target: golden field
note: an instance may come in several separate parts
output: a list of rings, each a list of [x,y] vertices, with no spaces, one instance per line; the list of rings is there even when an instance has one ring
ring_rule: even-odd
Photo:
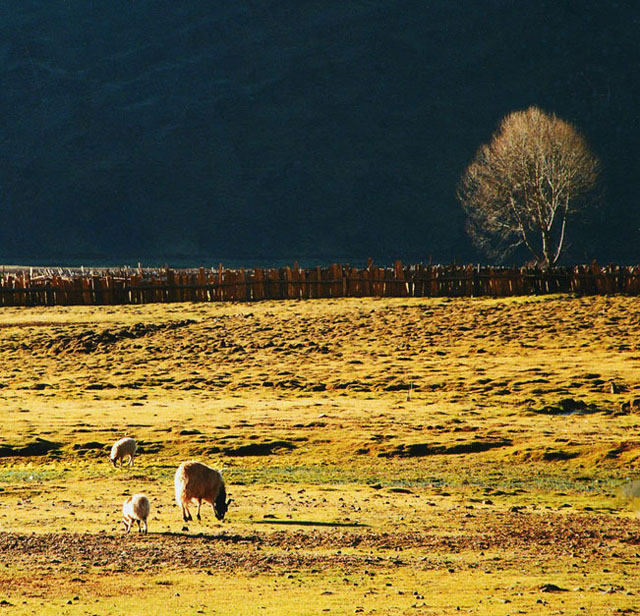
[[[0,614],[400,614],[633,614],[640,610],[640,526],[634,508],[640,414],[640,301],[634,298],[549,296],[505,299],[347,299],[280,302],[2,309],[0,323]],[[217,523],[210,508],[203,508],[203,521],[184,523],[173,497],[173,472],[184,459],[198,459],[223,470],[232,501],[225,523]],[[146,492],[153,503],[148,535],[123,534],[120,522],[123,499],[134,492]],[[125,434],[135,437],[140,447],[134,466],[114,469],[107,458],[111,444]]]

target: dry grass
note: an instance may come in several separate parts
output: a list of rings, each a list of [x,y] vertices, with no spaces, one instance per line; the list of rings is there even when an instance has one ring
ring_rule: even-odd
[[[140,613],[301,614],[350,613],[468,614],[632,614],[640,587],[632,575],[640,560],[640,524],[620,491],[636,473],[640,451],[635,438],[640,409],[640,326],[636,298],[541,298],[449,300],[350,299],[229,305],[186,304],[104,308],[4,309],[0,314],[0,571],[0,601],[14,613],[121,613],[128,602]],[[186,530],[172,496],[172,475],[179,462],[191,456],[223,468],[233,501],[225,524],[217,523],[209,510]],[[141,490],[152,498],[149,536],[122,536],[119,523],[123,497]],[[114,470],[106,459],[109,445],[127,432],[142,444],[134,467]]]

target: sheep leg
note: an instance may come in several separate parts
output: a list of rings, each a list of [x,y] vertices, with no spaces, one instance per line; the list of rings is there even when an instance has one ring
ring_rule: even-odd
[[[147,523],[145,519],[142,523],[143,525],[143,533],[146,534],[147,534]]]
[[[130,530],[132,522],[133,521],[125,517],[122,521],[126,532],[128,534]]]
[[[132,453],[129,457],[129,466],[133,466],[133,463],[134,457]]]
[[[183,520],[186,522],[192,520],[192,517],[186,504],[187,503],[182,503]]]
[[[138,528],[138,531],[140,534],[141,530],[141,525],[140,520],[136,520]]]
[[[198,499],[197,517],[198,520],[201,520],[200,510],[201,508],[201,499]]]

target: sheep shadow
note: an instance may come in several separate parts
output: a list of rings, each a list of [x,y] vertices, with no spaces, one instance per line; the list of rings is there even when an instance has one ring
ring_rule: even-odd
[[[270,524],[290,526],[321,527],[346,527],[357,528],[368,527],[368,524],[357,522],[329,522],[306,520],[289,520],[267,519],[262,520],[255,520],[250,523],[255,524]]]
[[[260,541],[260,537],[253,535],[227,534],[223,529],[219,534],[213,533],[183,531],[179,532],[173,531],[166,531],[151,533],[160,536],[172,538],[182,538],[192,540],[207,540],[222,541],[232,543],[250,543]],[[363,528],[370,526],[367,524],[356,522],[329,522],[306,520],[289,520],[267,519],[265,520],[252,520],[250,524],[313,527],[338,528]]]
[[[259,542],[260,538],[254,535],[227,534],[223,531],[219,534],[199,532],[182,531],[182,532],[169,531],[159,532],[153,534],[165,537],[193,540],[209,540],[218,542],[237,543],[252,543]]]

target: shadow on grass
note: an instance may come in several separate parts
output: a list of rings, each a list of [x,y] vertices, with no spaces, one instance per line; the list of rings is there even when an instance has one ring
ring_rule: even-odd
[[[330,527],[368,527],[367,524],[356,522],[328,522],[304,520],[289,520],[267,519],[262,520],[257,520],[250,522],[253,524],[271,524],[291,526]]]
[[[220,541],[232,543],[253,543],[258,542],[262,539],[255,535],[249,535],[227,534],[222,530],[219,534],[185,531],[181,532],[163,531],[165,532],[148,533],[160,536],[169,537],[191,539],[189,540],[203,539],[220,542]]]
[[[215,534],[210,532],[206,533],[201,531],[190,531],[186,530],[181,532],[169,531],[150,533],[158,536],[179,538],[196,539],[201,539],[234,543],[249,543],[258,542],[262,539],[255,535],[227,534],[222,528],[219,534]],[[361,528],[368,527],[368,524],[356,522],[329,522],[306,520],[288,520],[267,519],[263,520],[255,520],[250,522],[251,524],[292,526],[337,528],[342,527]]]

